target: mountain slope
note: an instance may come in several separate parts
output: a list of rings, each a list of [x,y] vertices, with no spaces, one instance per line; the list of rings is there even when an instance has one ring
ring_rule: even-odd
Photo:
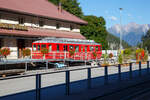
[[[141,37],[146,34],[146,33],[150,27],[150,25],[148,24],[142,24],[142,25],[134,23],[129,23],[129,24],[122,26],[122,29],[119,24],[117,24],[108,29],[108,33],[109,32],[118,37],[120,37],[120,30],[123,35],[122,34],[123,37],[121,38],[129,44],[133,46],[134,46],[141,42]]]
[[[110,49],[116,50],[119,49],[120,45],[120,38],[117,37],[109,33],[107,36],[107,39]],[[122,43],[123,48],[129,48],[130,46],[128,43],[123,40]]]

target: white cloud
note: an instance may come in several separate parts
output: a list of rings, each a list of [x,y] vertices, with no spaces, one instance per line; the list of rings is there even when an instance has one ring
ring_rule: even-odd
[[[116,18],[118,17],[112,16],[108,18],[111,19],[113,21],[119,20]]]

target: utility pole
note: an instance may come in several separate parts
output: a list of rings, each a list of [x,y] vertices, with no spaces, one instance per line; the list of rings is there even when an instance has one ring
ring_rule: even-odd
[[[119,8],[120,12],[120,53],[122,48],[123,50],[122,41],[122,12],[123,8]]]

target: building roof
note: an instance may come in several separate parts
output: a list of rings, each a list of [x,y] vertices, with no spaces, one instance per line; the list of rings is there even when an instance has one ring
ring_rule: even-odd
[[[14,36],[18,36],[31,37],[53,37],[62,38],[66,38],[81,39],[87,39],[79,33],[74,32],[64,31],[60,30],[62,31],[58,30],[47,30],[45,29],[31,28],[29,26],[28,31],[11,30],[5,29],[0,29],[0,35],[5,35],[9,36],[7,35],[11,36],[10,35]]]
[[[58,20],[66,21],[82,24],[87,24],[87,22],[71,14],[64,10],[62,10],[62,12],[58,10],[58,7],[51,3],[47,0],[0,0],[0,9],[11,11],[18,12],[18,13],[22,13],[26,14],[33,15],[37,16],[42,17],[52,18]]]

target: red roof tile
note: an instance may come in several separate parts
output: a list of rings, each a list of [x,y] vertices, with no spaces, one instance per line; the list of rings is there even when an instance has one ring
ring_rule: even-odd
[[[81,39],[85,39],[86,38],[79,33],[65,31],[53,30],[40,29],[34,28],[28,28],[28,31],[24,31],[14,30],[0,29],[0,35],[6,35],[21,36],[36,37],[51,37],[66,38]]]
[[[87,22],[63,10],[61,11],[63,12],[58,11],[58,7],[49,2],[47,1],[49,0],[0,0],[0,9],[3,9],[10,10],[23,13],[36,15],[39,16],[47,17],[56,19],[61,20],[69,21],[82,24],[87,24]]]

